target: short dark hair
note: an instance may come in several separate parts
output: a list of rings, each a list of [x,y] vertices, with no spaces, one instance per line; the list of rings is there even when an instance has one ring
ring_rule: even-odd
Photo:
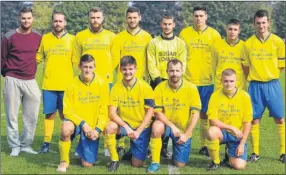
[[[104,14],[103,10],[99,7],[93,7],[88,11],[88,15],[91,13],[89,12],[97,13],[98,12],[102,12],[100,13]]]
[[[174,16],[170,14],[164,14],[161,19],[161,23],[163,20],[164,19],[173,19],[173,22],[177,22],[174,20],[176,20]]]
[[[263,17],[267,17],[267,20],[269,20],[269,15],[268,11],[264,9],[261,9],[257,11],[254,16],[254,22],[256,18],[257,17],[262,18]]]
[[[236,75],[236,74],[235,70],[231,69],[232,68],[228,68],[226,69],[222,72],[221,77],[226,76]]]
[[[81,56],[80,61],[80,65],[82,65],[82,63],[87,62],[89,63],[90,62],[94,61],[95,63],[95,60],[93,56],[89,54],[84,54],[86,55]]]
[[[19,15],[21,15],[21,13],[29,13],[29,12],[33,13],[32,8],[31,8],[27,6],[25,7],[24,7],[20,10]]]
[[[168,61],[167,66],[167,71],[168,69],[170,64],[175,65],[180,64],[183,69],[183,65],[181,61],[177,59],[172,59]]]
[[[54,15],[63,15],[65,20],[66,20],[66,16],[64,12],[60,11],[53,11],[52,18],[53,21]]]
[[[240,25],[240,21],[237,19],[230,19],[227,23],[227,25],[233,24],[236,25]]]
[[[141,15],[139,8],[133,6],[129,7],[128,8],[126,11],[126,17],[128,13],[132,13],[137,12],[139,16],[140,15]]]
[[[137,64],[135,58],[132,56],[123,56],[120,61],[120,67],[123,67],[129,65],[127,64],[134,65],[135,65],[135,68]]]
[[[195,6],[193,9],[193,15],[194,13],[194,12],[200,10],[205,12],[206,13],[207,13],[207,9],[205,7],[201,6]]]

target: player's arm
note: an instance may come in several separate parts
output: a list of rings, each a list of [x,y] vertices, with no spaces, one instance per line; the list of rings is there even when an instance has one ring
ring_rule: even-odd
[[[42,63],[45,57],[44,46],[44,36],[42,39],[39,47],[36,54],[36,63],[38,64]]]
[[[178,59],[182,62],[183,66],[183,73],[185,73],[186,69],[186,65],[187,51],[187,47],[184,41],[183,41],[181,42],[180,42],[178,50]]]
[[[241,49],[241,52],[242,66],[245,77],[246,80],[249,74],[249,68],[250,64],[249,57],[246,45],[244,44]]]
[[[72,50],[71,48],[72,55],[71,60],[73,68],[74,75],[78,75],[80,71],[80,70],[78,66],[80,57],[82,57],[79,54],[78,47],[80,47],[75,45],[77,44],[76,41],[77,43],[76,38],[75,36],[74,39],[72,41]]]
[[[147,62],[148,70],[152,80],[155,82],[159,79],[161,80],[160,73],[160,72],[157,67],[156,54],[156,45],[154,41],[156,40],[152,39],[147,48]],[[161,82],[156,82],[158,83],[159,83]]]
[[[6,64],[7,58],[9,51],[9,47],[7,38],[5,36],[2,38],[1,45],[1,74],[4,78],[5,77],[6,69]]]
[[[285,44],[283,40],[279,38],[276,45],[277,45],[277,49],[278,63],[278,67],[280,71],[280,74],[285,68]]]
[[[215,76],[216,74],[216,69],[218,62],[218,54],[215,46],[213,46],[211,50],[212,59],[212,63],[214,74]]]
[[[117,67],[119,66],[120,58],[120,54],[121,56],[120,51],[121,53],[120,49],[121,45],[120,47],[120,38],[118,34],[113,40],[111,45],[111,49],[112,63],[112,70],[113,70],[117,71]]]
[[[161,111],[156,111],[155,109],[155,115],[156,119],[161,121],[162,122],[167,126],[171,128],[172,132],[174,135],[174,136],[178,137],[181,132],[176,126],[176,125],[169,120],[167,118],[163,112]]]

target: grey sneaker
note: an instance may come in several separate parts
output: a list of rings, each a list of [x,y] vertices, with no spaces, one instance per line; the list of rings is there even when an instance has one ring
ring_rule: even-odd
[[[12,150],[10,154],[10,156],[18,156],[21,150],[20,151],[20,147],[14,147],[16,148],[12,148]]]
[[[250,162],[255,162],[259,160],[260,158],[260,156],[254,153],[252,153],[248,160]]]
[[[39,153],[35,151],[29,146],[27,147],[21,147],[21,151],[24,152],[28,153],[29,154],[37,154]]]

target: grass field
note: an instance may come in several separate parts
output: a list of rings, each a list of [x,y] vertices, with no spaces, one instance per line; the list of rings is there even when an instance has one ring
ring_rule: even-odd
[[[223,167],[216,171],[212,172],[208,172],[204,169],[211,161],[198,154],[199,146],[199,123],[198,123],[193,136],[191,155],[189,164],[185,168],[179,169],[171,169],[167,161],[161,161],[161,168],[158,174],[176,173],[185,174],[209,174],[207,173],[216,174],[285,174],[285,165],[278,161],[279,154],[279,145],[276,125],[274,124],[273,119],[268,117],[268,112],[266,111],[263,118],[261,126],[260,145],[260,152],[261,159],[257,162],[248,164],[246,170],[242,171],[233,170],[227,167]],[[3,101],[3,93],[1,93],[1,174],[57,174],[56,169],[59,162],[59,156],[58,145],[60,130],[60,121],[58,115],[56,120],[54,134],[51,145],[51,151],[49,154],[33,155],[29,155],[21,152],[18,157],[10,157],[9,155],[11,150],[8,146],[6,135],[5,117]],[[91,168],[83,168],[80,166],[80,162],[73,154],[75,147],[76,147],[75,142],[73,142],[70,155],[71,161],[70,166],[68,170],[68,174],[108,174],[106,167],[109,161],[109,159],[103,155],[103,143],[101,138],[101,144],[98,159],[95,166]],[[150,162],[150,160],[146,160],[143,168],[134,168],[129,165],[130,162],[122,161],[119,168],[114,174],[144,174],[147,166]],[[36,150],[40,149],[43,139],[43,126],[44,116],[41,109],[39,115],[35,137],[32,147]],[[284,97],[285,100],[285,73],[284,71],[280,79],[282,85]],[[42,68],[38,67],[37,80],[41,86],[40,80],[42,75]],[[22,125],[21,110],[19,113],[19,128],[22,129]],[[252,152],[250,141],[248,139],[249,149],[248,153],[251,154]],[[224,147],[221,147],[221,159],[223,159],[224,151]],[[3,77],[1,80],[1,87],[3,87]]]

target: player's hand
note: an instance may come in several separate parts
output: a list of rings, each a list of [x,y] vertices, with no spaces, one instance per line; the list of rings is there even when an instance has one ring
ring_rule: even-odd
[[[181,133],[180,135],[179,133],[179,140],[175,143],[179,144],[183,144],[187,142],[188,138],[188,137],[185,133]]]
[[[90,138],[92,134],[93,131],[91,127],[86,123],[84,123],[84,126],[83,124],[82,129],[84,133],[86,136],[86,137]]]
[[[95,140],[99,138],[99,132],[96,130],[92,130],[92,134],[89,139],[91,140]]]
[[[180,137],[180,133],[181,133],[179,129],[175,126],[171,128],[172,132],[175,137]]]
[[[134,130],[128,126],[125,128],[127,136],[132,139],[134,139]]]
[[[134,138],[135,140],[138,139],[142,131],[139,131],[138,129],[134,131]]]
[[[239,157],[243,155],[244,151],[244,144],[239,144],[236,150],[236,156]]]
[[[233,132],[237,138],[242,139],[243,137],[243,133],[238,129],[234,127],[233,128],[232,130]]]

